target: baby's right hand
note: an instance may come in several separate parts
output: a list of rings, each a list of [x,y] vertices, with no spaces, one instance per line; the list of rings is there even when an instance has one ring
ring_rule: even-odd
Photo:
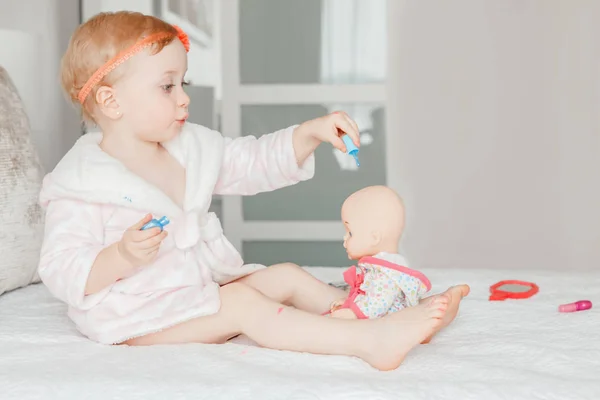
[[[153,218],[149,213],[144,218],[134,225],[129,228],[125,231],[121,240],[118,244],[118,250],[121,256],[133,266],[138,267],[148,264],[153,261],[158,253],[161,243],[167,235],[167,231],[156,227],[142,231],[141,228]]]

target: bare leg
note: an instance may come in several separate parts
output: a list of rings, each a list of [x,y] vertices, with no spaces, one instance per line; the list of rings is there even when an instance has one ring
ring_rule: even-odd
[[[290,263],[284,263],[275,265],[253,273],[242,278],[237,281],[252,287],[277,302],[293,306],[299,309],[318,314],[321,314],[329,310],[333,301],[347,298],[347,292],[327,284],[317,279],[305,270],[294,264]]]
[[[241,278],[236,282],[242,282],[256,289],[268,297],[278,302],[311,312],[321,314],[329,310],[332,303],[338,300],[344,300],[349,294],[345,291],[327,284],[317,279],[305,270],[294,263],[282,263],[270,267]],[[461,300],[468,295],[470,288],[466,285],[459,285],[450,288],[443,293],[449,300],[448,309],[441,324],[431,337],[422,343],[428,343],[435,334],[450,324],[456,317]],[[341,309],[333,312],[330,316],[346,319],[357,319],[352,311],[345,309]],[[438,294],[424,298],[421,302],[431,299]]]
[[[457,315],[460,303],[464,297],[468,295],[470,291],[470,287],[467,285],[457,285],[459,286],[454,286],[448,289],[443,293],[449,300],[448,307],[440,325],[435,329],[431,336],[430,336],[422,343],[425,344],[429,343],[434,336],[441,330],[450,324],[454,320]],[[421,299],[421,303],[427,302],[428,300],[432,298],[436,295]]]
[[[217,314],[192,320],[157,333],[129,340],[124,344],[133,345],[145,345],[198,342],[205,343],[221,343],[234,336],[243,333],[262,346],[274,349],[321,354],[343,355],[359,357],[374,367],[381,370],[389,370],[397,368],[410,350],[419,344],[437,328],[443,317],[448,299],[443,296],[437,296],[419,305],[379,319],[369,320],[347,320],[320,316],[290,307],[286,307],[268,298],[256,290],[242,283],[232,283],[221,288],[221,308]]]

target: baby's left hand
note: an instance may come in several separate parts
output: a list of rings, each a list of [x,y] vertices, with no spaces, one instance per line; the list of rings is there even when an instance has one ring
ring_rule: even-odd
[[[316,142],[314,147],[318,146],[318,143],[323,142],[331,143],[336,148],[345,153],[346,147],[341,137],[345,134],[349,136],[357,147],[360,147],[360,139],[358,126],[344,111],[337,111],[322,117],[305,122],[298,126],[295,133],[300,137],[304,137],[308,140],[313,140]]]

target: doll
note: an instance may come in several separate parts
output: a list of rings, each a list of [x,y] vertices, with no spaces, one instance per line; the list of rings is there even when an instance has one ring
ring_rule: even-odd
[[[358,260],[357,266],[351,267],[344,272],[344,279],[349,286],[348,296],[333,303],[330,311],[332,317],[355,319],[377,318],[404,308],[418,305],[420,300],[431,288],[430,282],[422,273],[408,268],[406,261],[398,250],[399,243],[404,227],[404,206],[400,197],[390,188],[383,186],[371,186],[360,190],[349,196],[342,205],[341,215],[346,231],[343,243],[350,260]]]

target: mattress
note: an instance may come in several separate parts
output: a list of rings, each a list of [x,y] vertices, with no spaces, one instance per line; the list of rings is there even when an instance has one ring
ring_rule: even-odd
[[[107,346],[95,344],[80,336],[65,316],[65,306],[50,295],[43,285],[34,285],[0,296],[0,398],[5,399],[228,399],[294,400],[335,399],[528,399],[596,399],[600,397],[600,272],[586,273],[513,270],[496,271],[476,270],[425,270],[436,292],[461,282],[469,283],[473,291],[463,302],[458,318],[429,345],[422,345],[412,351],[397,370],[386,372],[376,371],[360,360],[351,357],[315,355],[263,349],[242,338],[224,345],[204,345],[198,344],[147,347]],[[488,302],[488,287],[502,279],[521,279],[537,283],[541,291],[531,299]],[[557,313],[557,305],[587,298],[597,305],[590,310],[567,314]],[[314,275],[325,281],[340,281],[342,270],[331,268],[309,268]]]

